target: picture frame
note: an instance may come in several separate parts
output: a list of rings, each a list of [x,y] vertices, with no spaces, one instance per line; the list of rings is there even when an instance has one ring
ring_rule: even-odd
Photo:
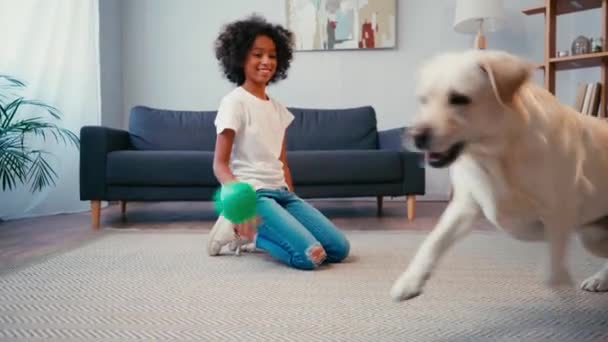
[[[388,49],[397,48],[397,0],[285,0],[287,27],[295,34],[295,51],[361,50]]]

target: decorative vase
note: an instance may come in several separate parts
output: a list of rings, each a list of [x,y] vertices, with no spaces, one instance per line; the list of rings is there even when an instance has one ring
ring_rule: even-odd
[[[573,42],[571,48],[572,55],[577,55],[590,53],[592,48],[591,47],[591,42],[588,38],[581,35],[576,38]]]

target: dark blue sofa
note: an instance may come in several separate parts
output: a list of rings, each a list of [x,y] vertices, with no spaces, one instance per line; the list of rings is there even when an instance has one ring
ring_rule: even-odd
[[[86,126],[81,129],[80,172],[80,198],[91,202],[93,228],[99,228],[100,201],[121,201],[123,213],[127,201],[210,201],[219,184],[212,171],[213,152],[216,136],[214,122],[216,111],[178,111],[136,106],[131,111],[128,131],[113,129],[101,126]],[[400,128],[377,132],[375,111],[371,106],[345,109],[317,109],[289,108],[295,117],[287,132],[288,160],[296,193],[303,198],[377,197],[378,213],[382,213],[382,196],[407,196],[408,219],[414,218],[415,196],[425,194],[425,173],[420,154],[403,150],[401,141],[404,129]]]

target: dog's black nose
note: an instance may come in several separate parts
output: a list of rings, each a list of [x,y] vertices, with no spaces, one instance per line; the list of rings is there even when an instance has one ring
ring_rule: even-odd
[[[423,129],[422,129],[414,135],[414,140],[415,146],[419,149],[425,149],[429,147],[431,139],[432,133],[430,128],[425,128]]]

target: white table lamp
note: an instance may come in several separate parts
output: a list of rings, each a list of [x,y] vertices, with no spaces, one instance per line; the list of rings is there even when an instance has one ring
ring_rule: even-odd
[[[486,40],[483,32],[493,32],[498,30],[502,27],[504,18],[504,8],[502,0],[457,0],[456,5],[454,24],[454,29],[458,32],[472,34],[477,33],[475,41],[475,49],[486,49]]]

